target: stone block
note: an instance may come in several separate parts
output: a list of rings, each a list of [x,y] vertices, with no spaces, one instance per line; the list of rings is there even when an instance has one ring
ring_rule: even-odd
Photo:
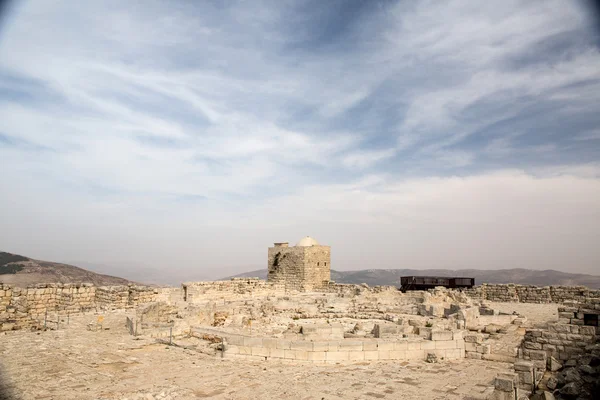
[[[379,358],[379,352],[377,351],[364,351],[364,359],[367,360],[378,360]]]
[[[344,340],[339,342],[339,347],[340,351],[363,351],[363,342],[361,341],[350,341]]]
[[[328,351],[331,352],[336,352],[340,350],[340,347],[339,342],[335,341],[337,342],[328,342]]]
[[[452,341],[453,339],[453,333],[450,331],[445,331],[433,330],[431,333],[431,340],[436,341]]]
[[[533,372],[531,371],[520,371],[519,373],[518,371],[519,383],[528,384],[533,384]]]
[[[404,351],[408,350],[408,342],[406,341],[396,341],[398,342],[394,342],[394,350],[400,351]]]
[[[477,346],[479,346],[475,343],[469,342],[465,342],[464,345],[465,350],[469,352],[476,352],[477,350]]]
[[[594,326],[579,326],[579,334],[581,335],[585,335],[592,336],[596,334]]]
[[[390,352],[394,350],[378,350],[378,359],[381,360],[387,360],[391,359],[390,356]]]
[[[243,345],[247,347],[262,347],[263,343],[262,342],[262,338],[250,337],[244,337],[243,340]]]
[[[363,350],[366,351],[374,351],[378,350],[378,343],[374,341],[364,341],[363,344]]]
[[[516,360],[516,357],[507,355],[499,354],[482,354],[482,359],[485,360],[493,361],[498,362],[503,362],[511,364],[514,364]]]
[[[446,355],[446,359],[452,360],[457,359],[463,358],[462,354],[460,349],[447,349],[446,351],[445,349]]]
[[[450,341],[436,341],[432,343],[435,343],[435,349],[444,349],[442,350],[449,349],[456,349],[456,342],[452,340]]]
[[[251,355],[252,353],[252,349],[251,347],[243,346],[238,346],[240,356],[241,355]]]
[[[292,341],[290,344],[290,349],[292,350],[296,350],[313,351],[313,342],[307,341]]]
[[[381,338],[385,337],[396,336],[398,333],[398,326],[394,324],[375,324],[373,330],[373,335],[377,338]]]
[[[525,342],[524,345],[525,348],[532,350],[542,350],[542,345],[541,343],[531,342]]]
[[[319,352],[322,351],[324,352],[329,351],[329,342],[313,342],[313,351]]]
[[[541,350],[530,350],[529,352],[529,356],[531,359],[532,360],[541,360],[545,361],[547,356],[545,351]]]
[[[465,358],[470,359],[482,359],[482,355],[481,353],[473,352],[466,352],[465,354]]]
[[[426,327],[422,327],[422,326],[417,328],[418,332],[418,335],[424,338],[430,340],[431,338],[432,332],[432,328]]]
[[[465,349],[465,344],[464,340],[460,339],[455,341],[457,350],[458,349]]]
[[[452,331],[453,336],[453,340],[459,340],[464,341],[465,331],[461,330],[456,330],[458,331]]]
[[[301,351],[299,350],[286,350],[288,349],[284,350],[284,358],[287,359],[295,360],[297,356],[297,353]]]
[[[464,336],[464,341],[467,343],[482,343],[483,341],[483,336],[479,334],[476,334],[470,333]]]
[[[285,350],[276,348],[269,348],[269,357],[276,358],[285,358]]]
[[[421,344],[420,348],[423,350],[431,350],[436,349],[436,342],[432,341],[424,341],[419,344]]]
[[[502,392],[513,393],[515,388],[516,377],[509,374],[501,374],[495,378],[494,383],[494,388],[497,390]]]
[[[579,333],[579,325],[567,325],[570,327],[571,331],[571,333]]]
[[[327,352],[326,355],[326,361],[345,361],[349,360],[349,353],[351,352],[345,351],[334,351],[332,352]],[[361,355],[364,352],[360,352]]]
[[[394,342],[378,342],[377,345],[377,350],[383,351],[388,350],[386,351],[392,350],[396,349],[395,348]],[[363,342],[363,347],[366,343],[368,342]]]
[[[548,369],[553,372],[555,372],[562,368],[563,365],[554,357],[549,357],[548,360]]]
[[[425,358],[425,352],[422,350],[407,350],[406,353],[406,358],[409,360],[424,360]]]
[[[490,354],[491,352],[491,346],[488,344],[482,344],[477,346],[477,352],[483,354]]]
[[[420,350],[421,348],[421,341],[411,341],[407,342],[407,350]]]
[[[263,347],[270,349],[276,349],[277,347],[277,345],[278,339],[272,338],[263,338]]]
[[[225,352],[227,353],[234,354],[238,354],[240,353],[240,349],[239,346],[235,345],[226,345],[225,348]]]
[[[327,352],[323,351],[311,351],[307,353],[308,360],[311,361],[326,361],[326,358]]]
[[[351,361],[361,361],[365,360],[365,352],[364,352],[350,351],[352,352],[348,352],[348,360]]]
[[[389,350],[390,359],[397,360],[402,360],[406,359],[406,350],[391,350],[390,352]]]
[[[308,355],[309,351],[301,350],[295,350],[295,354],[296,360],[307,361],[308,361]]]

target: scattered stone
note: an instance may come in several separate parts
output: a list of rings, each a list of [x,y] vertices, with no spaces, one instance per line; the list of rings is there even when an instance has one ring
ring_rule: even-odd
[[[568,396],[572,396],[574,397],[579,395],[580,393],[580,385],[574,382],[572,382],[567,384],[562,388],[560,390],[560,394],[563,395]]]
[[[550,377],[549,377],[546,383],[546,387],[551,390],[552,390],[556,389],[558,382],[556,378],[552,376]]]
[[[548,364],[550,371],[555,372],[561,369],[563,366],[556,358],[552,357],[551,356],[548,360]]]

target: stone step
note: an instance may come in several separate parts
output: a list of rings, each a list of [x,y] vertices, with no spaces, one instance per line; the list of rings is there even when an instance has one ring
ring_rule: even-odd
[[[514,363],[517,357],[504,354],[482,354],[482,359],[490,361],[501,362],[510,363]]]

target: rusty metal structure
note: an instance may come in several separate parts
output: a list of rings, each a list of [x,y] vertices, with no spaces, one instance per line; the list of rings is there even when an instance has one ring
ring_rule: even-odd
[[[400,290],[404,292],[411,290],[423,290],[432,289],[439,286],[456,289],[467,288],[472,288],[475,284],[475,278],[461,277],[446,277],[424,276],[405,276],[400,278],[401,285]]]

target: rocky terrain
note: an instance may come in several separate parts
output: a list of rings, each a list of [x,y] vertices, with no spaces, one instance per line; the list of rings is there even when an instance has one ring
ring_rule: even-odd
[[[477,286],[483,283],[497,284],[502,283],[512,283],[526,285],[548,286],[552,285],[583,286],[595,289],[600,287],[600,276],[570,273],[552,270],[509,269],[491,270],[465,269],[461,270],[439,269],[420,270],[410,269],[368,269],[355,271],[341,271],[331,270],[331,279],[337,283],[360,284],[365,283],[371,286],[386,285],[399,285],[400,276],[462,276],[475,278]],[[266,280],[267,269],[261,269],[240,274],[232,277],[258,277]]]
[[[92,272],[75,266],[64,264],[38,260],[18,255],[5,252],[0,252],[0,282],[11,284],[22,287],[27,287],[28,285],[40,283],[77,283],[82,282],[91,283],[98,286],[125,285],[133,282],[126,279]]]

